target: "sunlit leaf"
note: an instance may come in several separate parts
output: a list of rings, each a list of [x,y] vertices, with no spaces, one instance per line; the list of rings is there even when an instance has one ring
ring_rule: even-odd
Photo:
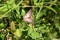
[[[22,33],[21,35],[22,31],[20,29],[16,29],[16,32],[15,30],[14,35],[17,37],[21,37]]]
[[[28,31],[28,35],[30,35],[34,30],[31,26]]]
[[[1,23],[0,24],[0,29],[4,28],[5,24]]]
[[[22,9],[21,15],[24,16],[25,15],[25,11]]]
[[[40,36],[41,35],[37,32],[32,32],[31,35],[32,38],[35,39],[39,38]]]
[[[10,26],[11,30],[15,30],[15,22],[13,20],[10,24]]]

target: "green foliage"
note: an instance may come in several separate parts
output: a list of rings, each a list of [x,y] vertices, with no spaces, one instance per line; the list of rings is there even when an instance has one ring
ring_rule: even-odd
[[[5,25],[2,23],[0,23],[0,29],[4,28]]]
[[[31,26],[28,31],[28,35],[31,37],[33,38],[31,39],[36,39],[40,37],[40,35],[37,31],[36,33],[36,29],[35,31]]]
[[[56,40],[54,39],[60,40],[60,1],[58,0],[30,0],[32,1],[28,0],[0,0],[0,40],[6,40],[3,38],[8,38],[6,37],[8,34],[8,37],[11,37],[9,36],[10,34],[12,38],[14,40]],[[34,27],[29,24],[31,23],[28,23],[24,22],[23,17],[28,11],[30,9],[32,9],[32,16],[34,17],[32,17],[34,20]]]
[[[5,36],[2,32],[0,35],[0,40],[4,40],[4,36]]]

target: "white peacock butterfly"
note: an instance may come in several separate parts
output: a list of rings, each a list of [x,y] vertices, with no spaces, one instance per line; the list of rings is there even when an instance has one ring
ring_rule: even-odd
[[[23,19],[24,21],[32,24],[33,26],[34,24],[32,14],[32,10],[30,9],[23,17]]]

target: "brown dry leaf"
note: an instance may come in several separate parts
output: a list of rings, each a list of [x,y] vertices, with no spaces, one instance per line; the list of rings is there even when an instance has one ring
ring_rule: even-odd
[[[10,34],[8,33],[6,36],[6,40],[12,40],[12,38]]]
[[[10,24],[10,29],[13,30],[15,29],[15,22],[13,20]]]
[[[29,4],[31,0],[24,0],[22,3],[23,6],[29,6]]]

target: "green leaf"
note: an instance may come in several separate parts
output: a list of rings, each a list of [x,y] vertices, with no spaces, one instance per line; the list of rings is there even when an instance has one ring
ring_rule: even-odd
[[[10,0],[9,3],[10,4],[15,4],[15,0]]]
[[[34,0],[34,4],[35,3],[39,0]]]
[[[37,2],[37,0],[34,0],[34,4],[38,3]]]
[[[16,9],[16,13],[17,11],[16,16],[17,18],[21,18],[20,12],[22,11],[19,11],[20,7],[18,6]]]
[[[38,12],[36,18],[37,19],[38,19],[44,15],[46,15],[46,10],[42,10]]]
[[[40,35],[37,31],[36,33],[36,29],[35,31],[31,26],[28,31],[28,35],[33,39],[39,38],[40,36]]]
[[[2,0],[0,0],[0,1],[1,1]]]
[[[22,31],[20,29],[16,29],[16,32],[15,30],[14,35],[17,37],[21,37],[22,33],[21,35]]]
[[[28,35],[29,35],[34,31],[32,27],[30,27],[28,31]]]
[[[5,25],[2,23],[0,23],[0,29],[4,28]]]
[[[25,12],[23,8],[22,11],[21,15],[24,16],[25,14]]]
[[[37,32],[32,32],[31,35],[32,39],[35,39],[40,37],[40,34]]]
[[[44,6],[47,8],[53,11],[53,12],[57,13],[56,10],[49,6]]]
[[[4,40],[5,35],[4,34],[0,34],[0,38],[3,40]]]
[[[6,12],[8,10],[7,5],[3,5],[5,6],[0,7],[0,11],[2,12]]]
[[[9,10],[7,9],[14,8],[15,7],[15,3],[14,0],[11,0],[6,3],[8,4],[6,4],[1,7],[0,6],[0,11],[5,12]]]

